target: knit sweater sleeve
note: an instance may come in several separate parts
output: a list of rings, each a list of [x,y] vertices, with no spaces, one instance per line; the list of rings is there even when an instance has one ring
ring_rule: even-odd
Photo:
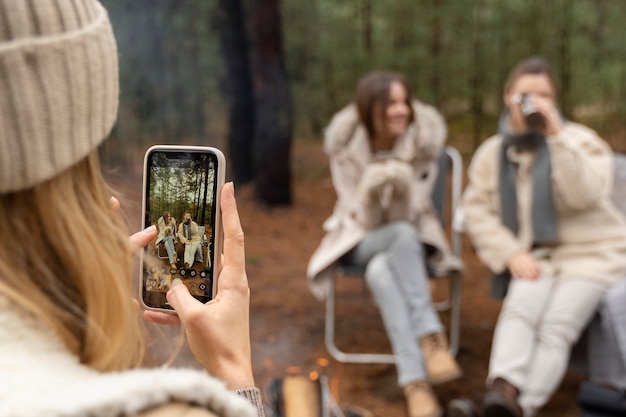
[[[611,149],[594,131],[576,123],[568,122],[557,136],[549,138],[548,143],[550,147],[552,162],[552,177],[556,195],[562,205],[569,210],[583,210],[608,197],[612,189],[613,175],[613,161]]]
[[[259,417],[265,417],[265,414],[261,394],[260,390],[256,387],[245,387],[247,388],[242,388],[234,391],[236,394],[245,398],[256,408]]]

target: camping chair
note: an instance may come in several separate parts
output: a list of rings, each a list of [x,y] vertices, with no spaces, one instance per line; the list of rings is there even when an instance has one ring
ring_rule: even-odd
[[[157,249],[157,257],[160,259],[169,259],[169,258],[165,244],[163,239],[155,241],[155,245]],[[174,239],[174,247],[177,254],[178,252],[178,239],[176,235],[176,229],[172,229],[172,235]],[[178,254],[177,257],[178,259]]]
[[[159,259],[169,259],[169,257],[163,239],[155,244],[157,248],[157,255]],[[177,253],[178,253],[178,243],[177,239],[174,239],[174,247]]]
[[[580,385],[577,401],[580,408],[582,417],[610,417],[626,415],[626,279],[607,289],[602,303],[599,307],[598,312],[574,347],[570,359],[569,370],[585,375],[587,380]],[[622,214],[626,215],[626,154],[615,153],[615,171],[612,199]]]
[[[433,195],[433,203],[440,216],[445,230],[449,231],[449,240],[452,251],[459,259],[461,258],[462,244],[460,232],[453,227],[452,220],[461,195],[462,185],[462,158],[459,152],[451,146],[447,146],[442,154],[439,163],[439,175],[435,184]],[[396,363],[394,354],[374,353],[347,353],[338,348],[335,342],[335,335],[336,285],[339,278],[345,275],[363,275],[363,270],[357,270],[340,267],[332,280],[329,293],[326,302],[325,327],[325,342],[327,350],[332,357],[340,362],[361,363]],[[436,279],[449,279],[449,295],[445,300],[433,302],[436,311],[450,311],[449,340],[451,354],[456,355],[459,345],[460,323],[460,273],[454,271],[445,276]],[[449,201],[450,209],[446,209]]]
[[[207,238],[206,231],[206,227],[204,226],[202,227],[201,242],[201,248],[206,246],[206,257],[205,264],[203,270],[200,275],[204,278],[208,275],[212,268],[211,258],[213,249],[212,236],[209,238]]]

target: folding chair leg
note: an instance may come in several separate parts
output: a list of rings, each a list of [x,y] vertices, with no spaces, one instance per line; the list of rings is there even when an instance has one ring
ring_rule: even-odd
[[[330,355],[339,362],[348,363],[386,363],[395,364],[395,356],[391,354],[363,353],[350,353],[343,351],[336,346],[335,337],[336,281],[333,277],[328,296],[326,300],[325,325],[325,345]],[[453,272],[450,278],[451,282],[451,292],[449,300],[445,302],[450,308],[449,344],[450,352],[454,357],[458,352],[460,333],[460,275]]]
[[[458,352],[460,336],[461,301],[461,278],[459,272],[453,272],[451,275],[451,291],[450,298],[451,302],[450,309],[450,324],[449,335],[450,353],[454,356],[456,356]]]
[[[325,333],[325,341],[326,347],[330,355],[339,362],[348,363],[386,363],[395,364],[395,356],[392,354],[358,353],[348,353],[341,350],[336,346],[335,341],[335,280],[334,277],[326,302]]]

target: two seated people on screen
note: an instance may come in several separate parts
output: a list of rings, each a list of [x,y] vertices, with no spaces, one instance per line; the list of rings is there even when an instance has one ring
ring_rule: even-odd
[[[184,214],[182,223],[178,226],[178,237],[185,247],[184,256],[184,265],[185,269],[190,269],[195,261],[203,262],[203,256],[201,247],[201,235],[199,227],[197,223],[191,219],[190,212],[185,212]]]
[[[163,244],[167,252],[167,256],[173,273],[177,271],[177,262],[180,261],[177,254],[176,247],[177,238],[185,246],[184,258],[184,269],[190,269],[193,265],[194,261],[202,262],[203,258],[201,247],[201,235],[198,224],[191,219],[190,212],[185,212],[181,224],[177,225],[175,220],[171,215],[167,210],[157,221],[158,230],[158,234],[155,245]]]

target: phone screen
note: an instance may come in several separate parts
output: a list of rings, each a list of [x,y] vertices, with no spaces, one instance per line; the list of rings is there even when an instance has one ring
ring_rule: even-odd
[[[157,238],[147,245],[143,252],[141,279],[141,296],[144,304],[150,308],[173,310],[166,300],[166,294],[170,287],[173,279],[180,278],[195,298],[203,302],[213,299],[216,252],[219,248],[219,225],[218,200],[223,160],[219,151],[209,151],[213,148],[192,148],[176,149],[156,146],[146,152],[144,179],[144,228],[154,224],[158,230]]]

